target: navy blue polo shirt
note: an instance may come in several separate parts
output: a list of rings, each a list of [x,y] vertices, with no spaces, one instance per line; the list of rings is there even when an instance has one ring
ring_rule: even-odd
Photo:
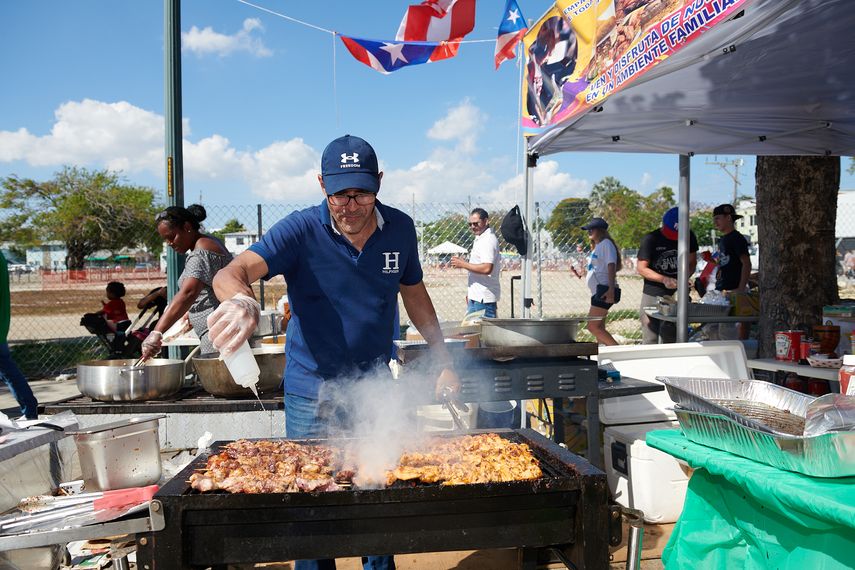
[[[417,239],[413,220],[403,212],[376,202],[376,209],[382,218],[382,223],[359,252],[332,227],[329,209],[325,200],[321,205],[292,213],[277,223],[250,250],[264,258],[269,271],[264,280],[282,274],[287,282],[291,316],[287,329],[285,392],[309,398],[317,398],[321,383],[326,380],[355,375],[380,362],[388,362],[396,317],[397,297],[400,285],[415,285],[422,281],[423,275],[419,260]]]

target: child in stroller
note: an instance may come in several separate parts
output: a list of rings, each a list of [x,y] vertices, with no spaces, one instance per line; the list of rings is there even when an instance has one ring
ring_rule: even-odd
[[[129,320],[118,323],[115,331],[110,325],[102,312],[84,314],[79,324],[85,327],[87,331],[96,336],[108,352],[108,359],[121,359],[136,358],[140,356],[142,342],[154,326],[164,311],[166,303],[165,287],[158,287],[149,292],[138,304],[141,311],[133,322]],[[139,322],[143,322],[139,328],[134,328]],[[148,317],[142,320],[148,312]]]

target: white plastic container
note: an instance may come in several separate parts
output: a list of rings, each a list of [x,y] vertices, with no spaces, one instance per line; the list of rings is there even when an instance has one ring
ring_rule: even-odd
[[[662,422],[648,424],[607,427],[604,434],[606,475],[610,489],[617,502],[624,506],[641,510],[646,522],[659,524],[676,522],[682,510],[689,478],[686,471],[676,459],[666,453],[647,446],[645,439],[649,431],[665,429],[679,429],[677,422]]]
[[[257,386],[260,375],[260,369],[256,361],[251,348],[248,342],[244,342],[242,346],[230,354],[223,356],[223,360],[234,380],[238,385],[251,389],[257,395]]]
[[[624,376],[656,383],[655,377],[674,375],[676,370],[682,376],[743,379],[752,378],[742,343],[738,341],[710,341],[701,342],[660,345],[599,347],[598,361],[610,360],[616,369]],[[676,420],[676,416],[670,408],[674,405],[665,390],[639,395],[611,398],[600,400],[600,422],[606,425],[631,424]]]

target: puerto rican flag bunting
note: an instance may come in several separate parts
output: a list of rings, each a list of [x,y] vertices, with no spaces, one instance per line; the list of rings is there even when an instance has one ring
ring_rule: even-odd
[[[526,32],[527,28],[525,20],[517,3],[516,0],[507,0],[501,23],[499,27],[495,51],[495,67],[498,68],[502,62],[516,57],[515,52],[515,48]]]
[[[346,47],[357,60],[381,73],[387,74],[407,66],[421,64],[442,59],[443,52],[449,44],[437,42],[413,42],[372,40],[349,37],[341,35],[341,39]]]
[[[421,4],[409,6],[400,25],[396,38],[397,41],[450,42],[442,44],[442,49],[436,51],[430,61],[436,61],[456,56],[459,46],[459,41],[474,28],[475,18],[475,0],[425,0]]]

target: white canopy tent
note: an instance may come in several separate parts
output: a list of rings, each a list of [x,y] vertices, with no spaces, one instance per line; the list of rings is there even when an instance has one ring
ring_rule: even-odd
[[[606,99],[597,106],[527,141],[526,220],[532,220],[533,194],[531,169],[539,156],[569,151],[591,152],[678,153],[680,180],[679,191],[680,227],[689,227],[689,179],[690,157],[696,154],[798,155],[855,155],[855,4],[852,0],[754,0],[743,3],[743,10],[728,21],[721,22],[624,89]],[[688,281],[689,232],[681,232],[678,244],[679,282],[683,289]],[[678,341],[686,340],[688,295],[679,294]],[[523,272],[524,298],[530,298],[531,276]]]
[[[463,254],[468,253],[466,249],[450,241],[446,241],[432,248],[427,251],[428,254],[441,255],[448,255]]]

